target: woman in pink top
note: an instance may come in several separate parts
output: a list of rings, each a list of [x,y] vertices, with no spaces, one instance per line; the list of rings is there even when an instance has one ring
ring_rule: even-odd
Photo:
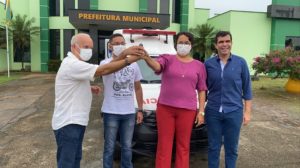
[[[189,168],[189,161],[190,141],[191,133],[194,122],[198,125],[202,124],[204,121],[204,117],[205,91],[207,90],[206,83],[206,73],[205,66],[200,61],[193,59],[190,53],[193,42],[193,35],[187,32],[181,32],[176,35],[175,39],[177,54],[175,55],[170,55],[166,54],[162,55],[156,60],[153,59],[146,54],[143,58],[151,68],[158,74],[162,74],[162,81],[161,90],[157,106],[157,113],[156,115],[158,131],[158,143],[156,155],[156,168],[171,168],[171,163],[172,151],[174,136],[176,140],[176,151],[175,168]],[[197,111],[197,102],[199,102],[199,111]]]

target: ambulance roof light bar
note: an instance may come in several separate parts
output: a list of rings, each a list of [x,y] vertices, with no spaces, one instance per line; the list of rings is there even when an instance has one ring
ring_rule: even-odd
[[[139,29],[124,29],[123,32],[125,34],[130,34],[130,40],[133,44],[134,40],[132,38],[132,34],[141,34],[145,36],[153,36],[162,35],[166,35],[166,40],[163,42],[168,43],[168,35],[176,35],[176,32],[174,31],[169,31],[155,30]]]

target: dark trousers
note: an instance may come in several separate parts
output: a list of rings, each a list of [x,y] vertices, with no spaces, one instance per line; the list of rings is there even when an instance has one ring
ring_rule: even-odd
[[[57,146],[57,167],[60,168],[80,168],[80,161],[82,157],[82,145],[85,129],[87,127],[83,126],[74,124],[70,124],[63,127],[57,130],[54,130]]]
[[[209,147],[208,152],[208,168],[219,168],[220,152],[222,144],[224,144],[225,156],[225,162],[226,168],[236,168],[236,162],[238,155],[238,144],[240,132],[241,125],[243,120],[243,110],[241,109],[231,112],[227,113],[211,110],[206,107],[205,120],[207,124],[208,134]]]

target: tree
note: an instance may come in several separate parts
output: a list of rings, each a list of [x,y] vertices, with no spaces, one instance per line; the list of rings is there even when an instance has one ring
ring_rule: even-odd
[[[8,22],[9,26],[9,34],[11,38],[14,42],[14,52],[15,53],[17,48],[18,50],[19,48],[21,55],[22,69],[20,70],[24,70],[24,50],[26,47],[30,47],[31,37],[39,35],[40,31],[40,27],[34,26],[33,25],[34,21],[35,23],[35,18],[27,19],[27,15],[20,16],[22,15],[18,14],[15,18]]]
[[[213,46],[213,39],[216,33],[216,31],[214,27],[208,24],[201,24],[203,25],[198,25],[194,28],[191,28],[190,31],[194,36],[195,37],[195,41],[193,47],[194,54],[199,56],[197,59],[204,61],[205,57],[211,54],[214,47]]]

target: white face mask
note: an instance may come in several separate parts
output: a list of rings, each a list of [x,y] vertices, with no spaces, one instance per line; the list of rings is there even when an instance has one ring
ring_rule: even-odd
[[[117,45],[113,46],[113,51],[112,52],[114,55],[118,57],[126,48],[125,45]]]
[[[189,54],[191,50],[191,45],[185,44],[177,44],[177,52],[179,56],[185,56]]]
[[[79,45],[78,47],[80,50],[80,57],[83,61],[87,61],[91,59],[90,58],[92,57],[92,49],[88,48],[79,48]]]

